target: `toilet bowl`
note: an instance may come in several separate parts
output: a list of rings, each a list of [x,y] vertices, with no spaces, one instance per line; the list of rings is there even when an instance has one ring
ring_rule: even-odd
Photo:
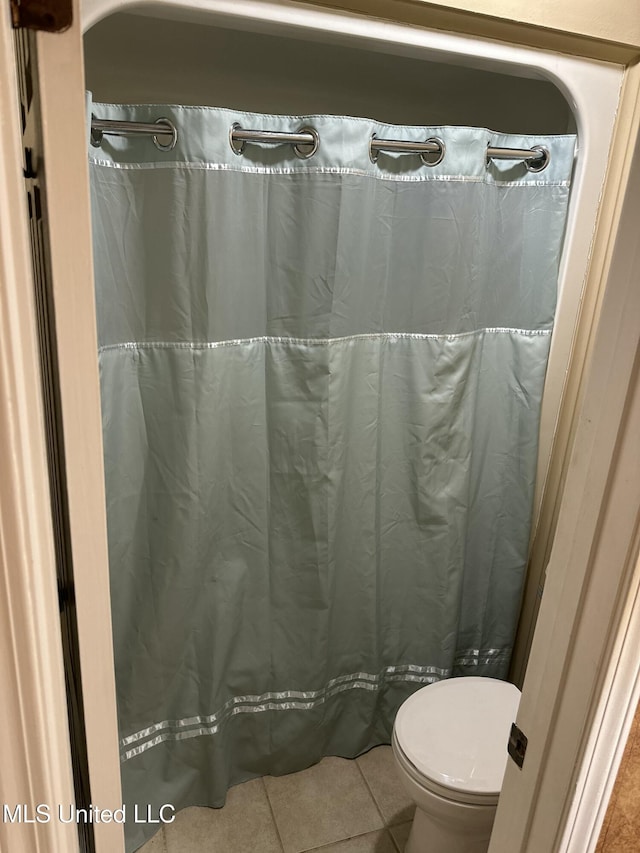
[[[422,688],[407,699],[399,709],[394,725],[392,744],[394,759],[404,788],[416,804],[416,811],[405,853],[486,853],[488,846],[507,759],[507,744],[511,725],[515,720],[521,693],[513,684],[485,677],[465,677],[448,679]]]

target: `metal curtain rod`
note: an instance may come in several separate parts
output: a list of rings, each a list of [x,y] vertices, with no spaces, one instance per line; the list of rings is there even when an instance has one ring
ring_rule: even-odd
[[[292,144],[297,157],[307,159],[315,154],[320,144],[319,134],[313,127],[305,126],[294,132],[282,132],[245,129],[235,122],[229,131],[229,139],[232,150],[238,155],[242,154],[247,142],[274,144]],[[171,150],[177,142],[178,132],[174,124],[166,118],[159,118],[155,123],[145,123],[96,119],[94,115],[91,122],[91,141],[94,146],[100,146],[104,135],[128,136],[151,135],[154,143],[160,150]],[[375,133],[370,141],[369,150],[371,161],[376,162],[381,151],[419,154],[425,165],[434,166],[443,160],[446,150],[444,142],[435,136],[422,142],[376,138]],[[542,172],[550,161],[550,153],[544,146],[536,146],[526,149],[487,146],[486,163],[494,159],[511,160],[523,160],[529,172]]]
[[[103,135],[126,136],[152,135],[154,144],[161,150],[170,150],[175,147],[178,137],[178,133],[174,124],[166,118],[159,118],[153,123],[145,123],[128,121],[104,120],[92,116],[91,125],[91,143],[96,147],[101,146]]]

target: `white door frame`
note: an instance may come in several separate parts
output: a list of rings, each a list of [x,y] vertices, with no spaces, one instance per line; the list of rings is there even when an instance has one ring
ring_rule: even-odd
[[[640,386],[638,381],[640,328],[640,244],[637,234],[640,217],[640,142],[638,138],[638,91],[636,87],[625,156],[624,196],[607,250],[600,310],[584,375],[582,401],[577,414],[573,447],[517,722],[530,741],[522,770],[509,760],[489,853],[555,853],[560,850],[584,853],[594,847],[605,810],[637,691],[624,681],[631,676],[635,684],[640,661],[634,643],[640,621],[637,596],[637,573],[640,513]]]
[[[637,344],[640,333],[640,239],[638,227],[640,220],[640,137],[636,137],[636,144],[627,185],[624,212],[617,240],[614,275],[622,302],[624,289],[629,292],[622,311],[632,313],[635,319],[626,328],[627,341],[626,367],[630,366],[631,347],[635,333],[636,345],[635,365],[631,371],[627,408],[620,428],[617,497],[609,509],[617,513],[616,524],[624,525],[623,516],[627,512],[627,535],[631,534],[626,555],[620,546],[620,593],[604,655],[600,693],[594,702],[592,718],[576,781],[576,793],[571,803],[558,849],[559,853],[594,853],[629,732],[640,700],[640,519],[638,510],[640,473],[640,355]],[[619,527],[612,534],[617,537],[622,532]],[[640,98],[636,103],[636,114],[640,109]],[[632,514],[635,494],[635,523]]]
[[[9,5],[4,3],[0,17],[0,470],[0,671],[2,722],[0,729],[0,809],[5,805],[14,813],[18,804],[35,805],[74,801],[55,564],[35,315],[34,292],[18,101],[18,91]],[[0,813],[0,849],[70,853],[79,850],[76,826],[57,823],[9,823]]]
[[[110,599],[102,445],[102,435],[95,313],[87,148],[88,140],[79,0],[74,0],[72,28],[60,34],[37,33],[39,87],[52,291],[56,332],[61,417],[65,448],[65,471],[78,633],[91,796],[94,806],[113,811],[122,805]],[[93,824],[97,853],[121,853],[124,849],[123,826],[118,822]]]
[[[39,853],[74,853],[79,845],[77,825],[59,821],[57,809],[75,803],[72,772],[47,462],[34,288],[23,165],[22,138],[10,5],[5,1],[0,18],[0,158],[0,616],[0,664],[3,722],[0,728],[0,807],[26,803],[30,820],[37,805],[47,807],[35,822],[6,823],[0,813],[0,849]],[[32,75],[41,105],[41,154],[33,164],[40,179],[44,175],[42,205],[48,235],[65,462],[65,476],[80,653],[88,760],[92,803],[102,809],[118,809],[122,803],[112,647],[96,336],[92,287],[92,263],[83,64],[79,1],[75,0],[73,27],[62,34],[36,33],[37,57],[31,56]],[[93,824],[97,853],[124,853],[123,826],[113,822]]]
[[[594,853],[627,741],[640,699],[640,568],[640,558],[633,572],[629,597],[625,603],[606,676],[603,692],[597,708],[576,786],[576,794],[568,815],[558,853]]]

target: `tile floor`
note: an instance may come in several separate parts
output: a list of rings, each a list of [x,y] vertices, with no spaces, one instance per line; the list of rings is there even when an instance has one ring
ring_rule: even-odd
[[[403,853],[415,808],[402,789],[393,764],[391,746],[380,746],[354,760],[329,757],[309,769],[285,776],[256,779],[232,788],[223,809],[188,808],[178,814],[174,823],[167,825],[141,849],[139,853],[285,853]]]

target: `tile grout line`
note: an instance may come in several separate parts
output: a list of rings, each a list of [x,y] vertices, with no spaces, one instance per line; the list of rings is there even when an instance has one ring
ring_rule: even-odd
[[[393,833],[388,828],[388,833],[391,838],[393,845],[398,853],[403,853]]]
[[[270,812],[278,841],[281,847],[282,853],[285,853],[284,845],[279,829],[271,801],[269,796],[267,787],[264,781],[264,777],[260,776],[260,781],[263,788]]]
[[[333,846],[369,835],[374,833],[384,831],[384,828],[380,829],[374,830],[369,830],[365,832],[342,839],[340,839],[326,843],[316,847],[308,848],[302,851],[298,851],[298,853],[322,853],[323,850],[326,850]]]
[[[356,759],[348,759],[349,763],[355,763],[368,793],[381,820],[382,826],[349,836],[343,839],[338,839],[321,844],[317,846],[310,847],[306,847],[302,850],[296,850],[290,852],[292,853],[321,853],[322,850],[328,849],[334,845],[344,841],[348,841],[359,838],[374,832],[380,832],[385,833],[390,836],[394,850],[398,850],[393,836],[386,825],[384,817]],[[282,840],[275,815],[269,796],[267,787],[264,783],[264,777],[259,777],[263,783],[275,827],[283,852],[286,853],[283,841]]]
[[[385,818],[372,790],[362,769],[358,760],[359,756],[357,756],[354,760],[366,787],[378,813],[381,818],[384,830],[391,840],[394,847],[398,853],[403,853],[399,849],[394,837],[390,830]]]
[[[363,771],[359,764],[358,757],[354,760],[366,787],[369,794],[382,821],[383,828],[387,828],[386,820],[379,806],[371,788]]]

